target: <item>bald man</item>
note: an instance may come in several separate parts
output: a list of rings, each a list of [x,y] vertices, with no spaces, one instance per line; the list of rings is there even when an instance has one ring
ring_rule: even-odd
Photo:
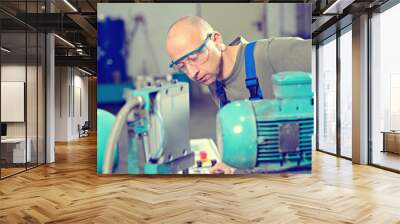
[[[226,45],[223,41],[222,35],[213,29],[210,24],[200,17],[194,16],[188,16],[180,19],[171,25],[167,35],[166,48],[169,55],[172,60],[169,66],[177,71],[183,72],[192,80],[209,87],[211,95],[214,101],[221,107],[232,101],[247,99],[256,99],[273,98],[272,86],[271,79],[273,74],[288,71],[298,71],[311,72],[311,41],[298,38],[280,38],[262,39],[249,43],[241,37],[235,38],[230,44]],[[211,172],[233,173],[235,169],[229,167],[224,164],[218,164]]]

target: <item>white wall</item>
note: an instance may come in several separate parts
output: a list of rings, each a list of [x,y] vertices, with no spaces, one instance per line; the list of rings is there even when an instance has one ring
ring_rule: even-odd
[[[26,69],[25,65],[12,64],[10,65],[2,65],[1,68],[1,81],[18,81],[25,82],[25,79]],[[12,123],[7,123],[7,136],[10,137],[25,137],[25,122],[10,122]],[[7,110],[7,108],[1,108],[1,110]],[[28,70],[30,70],[29,67]]]
[[[85,77],[81,76],[82,72],[77,75],[76,72],[79,70],[75,70],[74,81],[75,90],[73,94],[76,94],[73,96],[74,100],[74,106],[73,110],[76,112],[73,114],[71,135],[75,138],[79,137],[78,129],[77,128],[78,124],[83,125],[85,121],[88,121],[88,78],[86,75]]]
[[[75,68],[69,67],[56,67],[55,98],[55,110],[56,128],[55,141],[67,141],[79,138],[78,137],[78,124],[83,125],[88,119],[88,77]],[[82,111],[80,114],[80,105]]]
[[[67,117],[69,116],[68,111],[69,104],[68,103],[69,98],[68,93],[69,80],[68,71],[68,67],[56,67],[55,70],[55,127],[55,141],[68,141],[68,127],[67,123],[68,121]]]
[[[25,69],[26,69],[25,65],[20,65],[16,64],[14,65],[2,65],[1,68],[1,80],[4,81],[20,81],[25,82],[25,73],[26,73]],[[29,68],[28,66],[28,70],[30,70]]]

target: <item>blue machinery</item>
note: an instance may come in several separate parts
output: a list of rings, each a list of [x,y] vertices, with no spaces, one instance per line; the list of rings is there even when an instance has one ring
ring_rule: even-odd
[[[125,25],[123,20],[119,19],[106,18],[104,21],[98,22],[98,52],[97,65],[99,73],[98,78],[98,89],[97,94],[98,108],[107,109],[111,111],[117,111],[124,103],[123,94],[124,88],[133,88],[132,82],[128,76],[126,62],[127,54],[127,50],[126,46],[128,42],[126,35]]]
[[[311,88],[311,77],[310,73],[294,72],[274,74],[272,81],[276,99],[235,101],[225,106],[218,112],[217,119],[218,146],[223,162],[240,170],[247,170],[270,173],[279,172],[304,172],[311,171],[311,157],[313,125],[313,94]],[[194,153],[190,150],[189,137],[189,100],[188,87],[186,83],[169,82],[161,85],[133,91],[125,97],[127,101],[118,114],[116,118],[99,113],[99,138],[98,147],[99,153],[98,172],[106,174],[113,173],[119,173],[172,174],[180,172],[186,173],[194,163]]]
[[[256,172],[311,171],[313,122],[313,94],[311,88],[311,78],[309,73],[293,72],[272,75],[273,91],[276,99],[272,100],[256,100],[252,101],[248,100],[232,102],[221,109],[217,116],[217,129],[218,147],[222,152],[223,161],[228,165],[240,169],[252,169]]]

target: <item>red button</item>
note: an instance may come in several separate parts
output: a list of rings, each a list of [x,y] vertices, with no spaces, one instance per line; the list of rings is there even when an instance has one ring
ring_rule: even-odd
[[[204,161],[207,160],[207,152],[203,150],[201,151],[200,152],[200,160]]]

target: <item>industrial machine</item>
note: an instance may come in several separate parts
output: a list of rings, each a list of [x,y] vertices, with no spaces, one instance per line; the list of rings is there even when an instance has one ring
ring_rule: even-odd
[[[294,172],[311,172],[313,121],[313,94],[311,88],[311,74],[302,72],[287,72],[273,75],[272,80],[275,99],[235,101],[224,106],[217,114],[217,135],[219,153],[223,162],[239,171],[246,171],[259,173]],[[189,131],[189,102],[188,83],[172,81],[140,89],[125,91],[124,96],[126,102],[116,117],[106,112],[99,113],[98,172],[103,174],[118,173],[141,174],[165,174],[188,173],[189,168],[193,167],[195,162],[194,153],[190,146]]]
[[[304,172],[311,171],[312,147],[313,121],[313,95],[311,87],[311,74],[300,72],[286,72],[273,75],[272,80],[275,99],[235,101],[223,107],[219,112],[217,116],[217,131],[218,147],[222,156],[222,161],[232,167],[242,170],[250,170],[254,172],[268,173],[297,171]]]
[[[109,118],[103,122],[103,117],[98,117],[99,121],[99,130],[103,130],[105,136],[109,136],[106,144],[103,139],[98,145],[99,155],[103,156],[98,162],[103,168],[98,173],[108,174],[112,173],[149,174],[164,174],[187,173],[189,168],[194,165],[194,154],[190,148],[189,129],[189,97],[188,84],[179,82],[173,80],[170,82],[160,83],[156,86],[152,86],[136,90],[127,91],[124,93],[126,102],[119,112],[115,119]],[[109,120],[113,123],[112,129],[108,134],[106,130],[110,130]]]

